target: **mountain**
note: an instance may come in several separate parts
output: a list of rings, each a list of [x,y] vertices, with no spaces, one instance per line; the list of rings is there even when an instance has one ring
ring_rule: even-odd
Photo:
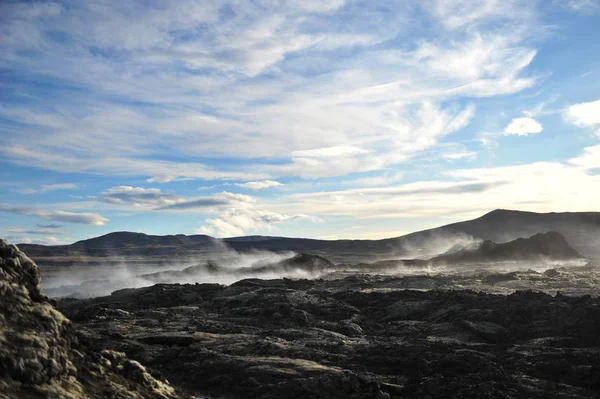
[[[370,253],[381,257],[396,258],[416,257],[426,259],[445,252],[457,244],[465,244],[474,240],[488,240],[500,244],[521,238],[530,237],[538,233],[559,232],[576,251],[588,258],[600,258],[600,212],[556,213],[540,213],[506,210],[495,210],[478,218],[413,233],[401,237],[378,240],[340,240],[332,241],[286,238],[277,238],[255,242],[242,242],[228,243],[233,248],[239,250],[257,249],[272,250],[287,250],[319,252],[331,259],[338,260],[345,254],[349,256],[356,253]]]
[[[488,240],[483,241],[465,248],[454,248],[442,255],[432,258],[431,262],[435,264],[444,263],[449,263],[453,264],[479,262],[518,261],[532,261],[545,259],[558,260],[562,260],[583,258],[583,256],[570,246],[566,239],[560,233],[552,232],[541,234],[537,234],[529,238],[521,238],[502,244],[498,244]]]
[[[476,219],[455,223],[432,229],[417,232],[400,237],[380,240],[321,240],[298,238],[255,236],[229,238],[218,240],[206,235],[182,235],[156,236],[139,233],[117,232],[63,246],[46,246],[27,244],[19,245],[33,257],[78,256],[84,255],[91,256],[192,256],[198,253],[222,250],[221,242],[238,251],[262,250],[308,252],[324,256],[335,262],[355,262],[372,261],[384,258],[390,259],[411,258],[428,259],[447,251],[457,244],[465,245],[474,240],[489,240],[499,244],[541,233],[553,231],[562,234],[573,248],[587,258],[600,258],[600,212],[556,213],[540,213],[506,210],[495,210]]]
[[[495,210],[477,219],[452,224],[431,230],[433,232],[452,233],[456,232],[465,233],[479,239],[488,240],[498,243],[507,242],[519,238],[528,237],[538,233],[543,233],[552,231],[561,233],[576,250],[586,257],[600,258],[600,212],[539,213],[507,210]]]

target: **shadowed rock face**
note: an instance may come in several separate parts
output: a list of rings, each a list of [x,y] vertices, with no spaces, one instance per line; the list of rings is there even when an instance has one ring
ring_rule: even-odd
[[[85,334],[78,332],[70,321],[55,309],[39,288],[40,278],[38,266],[16,247],[0,239],[0,398],[124,398],[138,399],[151,398],[172,399],[190,397],[180,394],[167,383],[154,377],[138,362],[130,359],[123,353],[111,350],[94,350]]]

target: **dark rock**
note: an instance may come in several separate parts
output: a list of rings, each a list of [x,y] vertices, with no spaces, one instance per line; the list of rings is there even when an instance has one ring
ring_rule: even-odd
[[[555,269],[547,269],[543,274],[544,276],[549,277],[555,277],[560,275],[560,272]]]
[[[112,349],[125,352],[131,358],[157,369],[172,382],[193,391],[242,398],[459,398],[574,398],[597,397],[599,385],[598,372],[600,300],[594,297],[553,296],[530,290],[516,292],[510,295],[494,295],[481,292],[444,290],[414,291],[404,289],[407,279],[394,277],[356,276],[338,280],[244,280],[229,286],[164,285],[116,294],[120,301],[113,296],[83,301],[59,301],[67,314],[92,306],[102,309],[115,309],[113,313],[103,310],[99,314],[110,318],[96,317],[81,318],[81,323]],[[201,294],[201,301],[179,307],[168,295],[182,302],[193,293]],[[159,292],[162,300],[149,303],[138,302],[136,297]],[[523,271],[518,278],[542,278],[539,274]],[[110,333],[127,331],[122,337]],[[127,319],[121,311],[132,314]]]
[[[488,240],[463,248],[453,248],[444,254],[430,259],[433,264],[448,263],[456,264],[458,263],[489,262],[527,260],[554,259],[560,260],[569,259],[581,259],[584,257],[570,246],[564,236],[556,232],[549,232],[542,234],[537,234],[528,238],[520,238],[500,245]]]

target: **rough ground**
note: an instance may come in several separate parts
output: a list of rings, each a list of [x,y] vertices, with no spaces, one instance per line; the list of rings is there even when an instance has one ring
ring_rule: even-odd
[[[78,332],[71,322],[55,309],[46,296],[42,295],[39,288],[40,278],[39,270],[35,263],[16,247],[0,239],[0,398],[20,399],[37,398],[75,399],[84,398],[142,399],[150,398],[165,399],[186,398],[190,396],[181,394],[164,380],[151,374],[144,366],[120,352],[101,349],[101,343],[92,343],[86,335]]]
[[[335,280],[244,280],[229,286],[213,284],[177,285],[160,284],[152,287],[119,291],[108,297],[85,300],[61,300],[60,309],[75,322],[90,331],[90,339],[157,369],[173,383],[194,392],[243,398],[586,398],[600,397],[600,299],[589,296],[573,297],[523,291],[508,295],[495,295],[469,291],[433,290],[427,291],[409,290],[410,278],[351,276]]]

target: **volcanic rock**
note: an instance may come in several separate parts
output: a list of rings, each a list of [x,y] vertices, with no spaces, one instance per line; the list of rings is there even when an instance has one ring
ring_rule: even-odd
[[[98,335],[110,348],[157,369],[172,382],[192,391],[234,398],[373,398],[539,398],[558,397],[568,399],[597,397],[600,392],[600,339],[596,331],[600,322],[600,299],[589,296],[550,295],[532,291],[521,291],[508,295],[496,295],[466,290],[440,290],[416,291],[404,289],[408,284],[420,284],[418,279],[364,275],[335,280],[243,280],[229,286],[214,284],[165,285],[117,292],[107,297],[84,300],[61,300],[60,305],[64,312]],[[523,276],[552,280],[537,273],[524,272]]]
[[[94,350],[86,334],[78,331],[70,321],[60,313],[40,291],[40,276],[38,266],[15,246],[0,240],[0,398],[140,398],[174,399],[190,397],[180,393],[165,381],[152,375],[150,371],[136,361],[130,359],[123,353],[112,350]]]

